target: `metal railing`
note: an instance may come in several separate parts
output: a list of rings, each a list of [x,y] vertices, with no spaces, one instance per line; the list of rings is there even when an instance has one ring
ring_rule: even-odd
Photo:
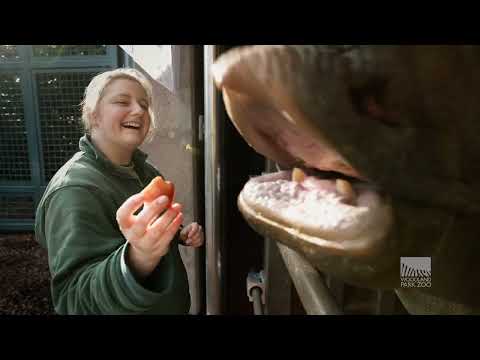
[[[278,242],[277,243],[279,251],[304,308],[308,315],[342,315],[343,313],[340,307],[337,303],[331,291],[328,287],[322,275],[302,256],[294,250]],[[263,305],[265,304],[265,282],[262,270],[258,273],[250,272],[247,277],[247,294],[250,300],[253,304],[254,315],[264,315]]]
[[[281,243],[277,243],[279,249],[289,273],[307,314],[312,315],[341,315],[342,313],[334,298],[320,273],[303,257],[297,252]]]

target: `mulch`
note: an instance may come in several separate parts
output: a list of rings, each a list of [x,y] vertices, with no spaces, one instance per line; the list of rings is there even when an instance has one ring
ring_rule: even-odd
[[[0,233],[0,315],[54,315],[54,309],[51,301],[50,288],[50,275],[48,265],[48,260],[46,251],[35,241],[33,233],[14,233],[10,234]]]

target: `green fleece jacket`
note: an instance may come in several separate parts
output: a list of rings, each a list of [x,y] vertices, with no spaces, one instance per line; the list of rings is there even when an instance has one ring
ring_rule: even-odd
[[[79,143],[80,149],[52,178],[37,208],[35,223],[35,233],[38,242],[47,249],[51,280],[51,289],[53,302],[56,312],[60,314],[187,314],[190,306],[190,296],[186,271],[178,250],[178,234],[173,241],[169,251],[160,261],[158,265],[149,277],[141,283],[137,281],[126,261],[126,253],[130,246],[119,229],[116,219],[116,211],[127,198],[141,191],[155,176],[159,175],[158,171],[146,161],[146,154],[137,149],[133,157],[134,170],[114,165],[99,151],[95,148],[88,136],[83,136]]]

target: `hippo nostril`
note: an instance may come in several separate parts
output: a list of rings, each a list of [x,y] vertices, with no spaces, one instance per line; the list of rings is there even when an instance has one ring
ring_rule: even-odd
[[[387,84],[387,79],[378,77],[371,79],[365,84],[362,86],[350,88],[350,96],[353,107],[357,114],[377,120],[389,126],[397,126],[400,124],[391,118],[393,117],[386,108],[385,103]]]

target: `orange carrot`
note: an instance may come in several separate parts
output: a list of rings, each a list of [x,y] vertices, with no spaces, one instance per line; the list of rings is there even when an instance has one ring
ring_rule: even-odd
[[[169,207],[173,201],[175,189],[173,183],[169,181],[165,181],[161,176],[156,176],[142,191],[143,195],[144,193],[144,198],[146,202],[150,202],[162,195],[166,195],[169,199]]]

